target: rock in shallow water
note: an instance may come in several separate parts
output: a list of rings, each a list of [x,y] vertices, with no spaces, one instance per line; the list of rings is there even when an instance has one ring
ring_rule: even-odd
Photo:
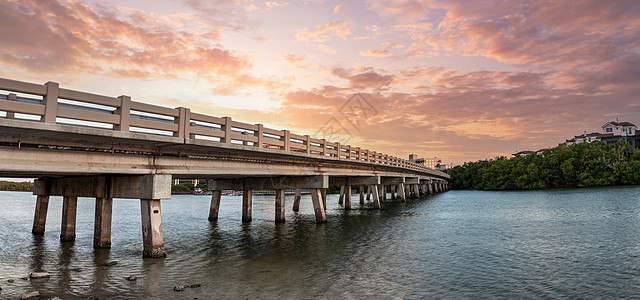
[[[137,276],[132,275],[126,278],[128,281],[135,281],[137,280]]]
[[[51,275],[47,272],[32,272],[34,273],[30,273],[30,278],[32,279],[49,278],[50,276]]]
[[[22,300],[35,298],[40,296],[39,292],[38,291],[34,291],[36,292],[26,293],[21,295],[20,298]]]
[[[174,291],[178,291],[179,292],[184,291],[184,289],[188,286],[184,285],[179,285],[174,287]]]

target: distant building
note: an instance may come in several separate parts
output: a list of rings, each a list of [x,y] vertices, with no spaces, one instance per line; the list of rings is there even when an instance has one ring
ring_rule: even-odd
[[[425,165],[427,167],[435,169],[438,167],[442,166],[442,161],[441,159],[436,157],[432,158],[419,158],[414,154],[410,154],[409,157],[409,161],[412,162]]]
[[[435,168],[441,165],[442,165],[442,159],[436,157],[432,158],[425,158],[424,161],[424,165],[430,168],[437,169]]]
[[[633,153],[636,147],[640,147],[640,132],[635,124],[628,122],[620,122],[616,117],[616,121],[607,122],[600,127],[603,129],[604,133],[595,132],[587,134],[585,130],[583,135],[575,136],[571,139],[568,139],[560,145],[571,145],[583,143],[590,143],[596,141],[601,141],[607,144],[613,144],[622,139],[626,140],[629,144],[629,152]]]
[[[602,127],[605,134],[611,134],[614,136],[618,135],[624,137],[631,136],[635,136],[638,128],[637,126],[631,123],[627,122],[619,122],[616,118],[616,122],[609,122],[605,123]]]
[[[620,122],[616,117],[616,121],[605,122],[601,127],[605,133],[593,132],[588,134],[586,131],[582,134],[566,140],[558,145],[566,145],[568,146],[583,143],[590,143],[596,141],[601,141],[607,144],[614,144],[623,139],[627,141],[629,145],[629,153],[633,153],[636,148],[640,148],[640,132],[635,124],[628,122]],[[537,151],[521,151],[512,155],[517,156],[525,156],[534,153],[541,156],[546,149],[541,149]]]

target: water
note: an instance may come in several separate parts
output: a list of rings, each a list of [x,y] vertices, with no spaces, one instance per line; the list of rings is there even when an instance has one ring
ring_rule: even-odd
[[[112,249],[92,249],[94,199],[82,198],[78,200],[77,237],[75,242],[59,242],[62,199],[51,197],[45,236],[31,235],[35,197],[27,193],[0,192],[0,298],[15,298],[22,293],[37,290],[44,296],[115,298],[210,299],[419,299],[424,298],[473,299],[631,298],[640,298],[640,187],[613,188],[520,192],[452,191],[405,203],[385,203],[382,210],[375,210],[369,202],[362,208],[354,197],[353,210],[346,212],[337,205],[337,195],[329,195],[328,224],[316,225],[310,196],[304,194],[299,214],[291,212],[292,198],[287,197],[287,224],[274,224],[273,196],[254,196],[253,223],[241,224],[241,197],[223,196],[219,222],[207,222],[209,197],[185,195],[162,201],[164,239],[168,257],[164,259],[143,259],[139,201],[119,199],[113,201]],[[40,270],[51,272],[51,278],[43,281],[26,281],[19,278]],[[174,285],[200,283],[202,287],[173,292]],[[139,276],[134,283],[124,279],[129,275]],[[108,267],[103,265],[114,261],[118,264]]]

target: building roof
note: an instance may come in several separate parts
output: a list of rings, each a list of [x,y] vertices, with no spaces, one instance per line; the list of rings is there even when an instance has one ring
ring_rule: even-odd
[[[611,125],[615,126],[630,127],[637,127],[636,125],[629,122],[623,122],[611,121],[606,123],[601,127],[603,128],[610,124]]]
[[[603,134],[596,132],[592,132],[594,133],[585,134],[587,135],[583,134],[578,136],[575,136],[576,139],[580,138],[591,137],[597,137]]]

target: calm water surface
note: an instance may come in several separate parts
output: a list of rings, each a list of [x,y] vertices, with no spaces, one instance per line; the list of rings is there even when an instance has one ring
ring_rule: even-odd
[[[241,197],[223,196],[219,222],[208,223],[209,196],[177,196],[162,202],[163,228],[167,259],[143,259],[139,201],[119,199],[113,201],[112,249],[92,249],[94,199],[82,198],[78,200],[77,237],[75,242],[59,242],[62,198],[51,197],[45,236],[31,235],[35,197],[27,193],[0,192],[0,298],[14,299],[23,293],[36,290],[46,296],[73,298],[249,299],[333,299],[510,298],[552,299],[562,298],[640,298],[640,187],[519,192],[452,191],[406,203],[385,203],[382,210],[375,210],[370,202],[360,207],[354,194],[353,210],[346,212],[337,204],[337,195],[328,195],[328,224],[316,225],[310,197],[304,194],[299,214],[291,212],[292,198],[287,198],[287,223],[274,225],[273,196],[254,196],[252,224],[241,224]],[[50,271],[51,278],[44,281],[27,281],[20,279],[35,271]],[[202,287],[173,292],[174,285],[200,283]],[[139,276],[134,283],[124,279],[129,275]],[[114,261],[117,265],[103,266]]]

